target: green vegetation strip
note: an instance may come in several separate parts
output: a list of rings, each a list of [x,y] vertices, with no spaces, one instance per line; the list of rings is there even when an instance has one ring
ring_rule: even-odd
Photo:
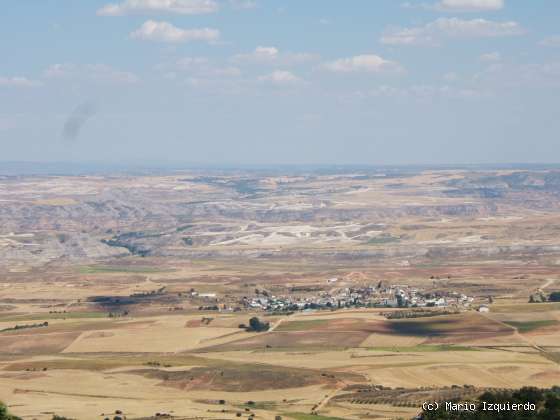
[[[18,331],[24,329],[48,327],[48,322],[43,322],[45,323],[36,324],[32,324],[16,325],[13,327],[5,328],[0,330],[0,333],[15,331]]]
[[[18,315],[14,316],[14,315],[4,317],[0,317],[0,322],[34,321],[41,320],[49,320],[72,319],[83,319],[106,318],[108,317],[108,313],[98,312],[69,312],[65,313],[48,313],[40,314]]]
[[[322,326],[328,324],[329,320],[321,319],[313,320],[292,321],[286,322],[281,324],[275,331],[303,331],[311,329],[315,327]]]
[[[277,402],[273,401],[262,401],[258,402],[248,403],[237,405],[238,408],[245,408],[263,410],[272,410],[276,409],[277,405]]]
[[[505,323],[514,327],[521,333],[531,332],[540,328],[543,328],[551,326],[555,326],[559,324],[559,321],[555,320],[537,320],[533,321],[525,321],[521,322],[515,321],[505,321]]]

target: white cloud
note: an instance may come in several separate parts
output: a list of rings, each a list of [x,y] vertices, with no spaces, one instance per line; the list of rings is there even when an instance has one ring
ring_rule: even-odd
[[[37,87],[43,84],[39,81],[33,80],[23,77],[19,76],[11,77],[0,77],[0,87],[7,87],[28,88]]]
[[[340,59],[324,64],[324,68],[330,71],[339,73],[362,72],[371,72],[394,71],[402,71],[402,67],[395,62],[383,59],[382,57],[372,54],[368,54],[364,55],[361,55]]]
[[[212,13],[217,11],[219,7],[215,0],[126,0],[120,3],[107,4],[96,12],[98,15],[107,16],[118,16],[132,14],[167,13],[174,14],[192,15]]]
[[[130,34],[130,38],[148,41],[152,41],[172,43],[176,43],[193,41],[216,42],[220,37],[220,33],[218,30],[209,28],[189,29],[183,29],[176,27],[168,22],[148,20],[138,29]]]
[[[560,35],[556,35],[554,36],[550,36],[540,41],[539,44],[540,46],[551,47],[560,47]]]
[[[231,66],[227,66],[225,67],[220,67],[212,68],[211,70],[211,74],[218,77],[238,77],[242,75],[242,71],[237,67]]]
[[[275,47],[268,47],[258,46],[253,53],[246,55],[246,57],[250,59],[254,59],[258,61],[273,61],[277,59],[279,55],[279,50]]]
[[[288,66],[316,60],[320,57],[316,54],[304,53],[281,52],[277,47],[271,46],[258,46],[251,53],[239,54],[233,57],[233,61],[238,62],[250,62],[264,64]]]
[[[215,77],[193,76],[187,78],[180,83],[179,86],[185,86],[189,88],[194,88],[206,91],[207,92],[212,92],[221,95],[238,95],[245,92],[245,81],[243,80],[229,78]]]
[[[499,22],[483,19],[477,19],[465,20],[457,18],[440,18],[423,26],[408,28],[394,28],[389,30],[382,36],[381,41],[383,44],[394,45],[438,45],[443,39],[450,38],[486,38],[512,36],[524,34],[524,30],[518,23],[513,21]]]
[[[199,87],[204,86],[211,86],[215,87],[220,83],[224,83],[231,82],[232,85],[239,82],[243,72],[240,68],[222,60],[217,60],[199,56],[187,56],[170,61],[159,62],[154,68],[164,79],[182,82],[186,81],[186,85]]]
[[[44,74],[46,78],[63,79],[82,79],[104,83],[127,84],[137,83],[140,79],[134,73],[118,70],[104,64],[88,64],[82,65],[71,63],[63,63],[61,64],[54,64],[48,67]]]
[[[207,57],[183,57],[172,63],[162,63],[156,66],[156,70],[162,71],[165,78],[172,79],[177,76],[177,72],[186,72],[197,77],[206,78],[214,77],[223,78],[231,77],[233,78],[241,76],[242,72],[238,67],[227,65],[222,65],[211,62]]]
[[[504,0],[442,0],[435,4],[436,9],[444,11],[459,12],[489,11],[494,11],[502,9],[504,6]]]
[[[303,82],[303,80],[292,73],[293,72],[282,70],[276,70],[271,73],[267,75],[261,76],[257,79],[262,82],[268,82],[273,83],[279,85],[290,85],[297,84]]]
[[[178,69],[183,70],[196,70],[206,66],[209,64],[209,60],[204,57],[185,57],[177,60],[176,65]]]
[[[526,64],[521,65],[494,63],[472,77],[472,82],[478,86],[483,86],[491,90],[516,89],[522,87],[537,88],[560,88],[560,62],[554,61],[550,62]]]
[[[484,62],[497,62],[501,61],[501,54],[498,52],[489,52],[491,53],[486,53],[479,56],[480,60]]]
[[[248,9],[253,9],[257,7],[257,2],[254,0],[229,0],[230,5],[235,9],[241,10]]]
[[[397,99],[413,99],[421,101],[430,101],[438,99],[468,99],[489,97],[489,93],[473,89],[456,87],[445,85],[414,85],[406,87],[395,87],[383,85],[371,90],[365,93],[365,96],[376,97],[383,97]]]
[[[496,11],[503,9],[505,5],[505,0],[440,0],[434,3],[419,3],[405,2],[400,6],[407,9],[422,9],[443,12],[451,12],[455,13],[460,12],[473,12]]]

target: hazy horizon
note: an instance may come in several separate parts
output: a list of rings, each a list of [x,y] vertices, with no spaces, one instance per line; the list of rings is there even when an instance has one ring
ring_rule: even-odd
[[[139,162],[117,163],[96,161],[67,162],[44,162],[4,161],[0,160],[0,176],[42,176],[118,175],[169,174],[185,172],[208,174],[248,173],[275,174],[381,174],[385,173],[389,175],[408,173],[412,174],[424,171],[451,171],[455,170],[478,171],[507,170],[525,171],[560,170],[560,163],[527,163],[519,162],[513,163],[453,164],[358,164],[264,164],[218,163],[212,164],[181,162]]]

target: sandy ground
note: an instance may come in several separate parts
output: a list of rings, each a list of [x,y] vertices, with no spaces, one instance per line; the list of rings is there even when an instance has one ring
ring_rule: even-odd
[[[207,391],[184,391],[160,386],[159,381],[147,379],[139,376],[119,373],[98,373],[83,371],[53,371],[45,373],[17,374],[8,373],[0,374],[0,399],[10,401],[11,410],[24,418],[50,419],[53,412],[82,420],[99,419],[102,413],[107,414],[121,409],[128,417],[136,417],[153,415],[158,412],[172,413],[178,416],[213,418],[225,418],[219,410],[226,408],[232,411],[226,418],[235,418],[235,412],[240,411],[236,406],[250,400],[259,401],[293,401],[291,409],[295,411],[306,409],[320,399],[326,391],[320,387],[311,387],[291,389],[279,391],[266,391],[242,393],[221,392],[210,395]],[[224,407],[213,404],[205,404],[196,401],[207,400],[225,399],[228,404]],[[216,413],[208,412],[215,409]]]
[[[107,330],[102,330],[94,332],[85,332],[63,351],[70,353],[123,352],[178,352],[192,350],[204,346],[212,345],[212,339],[218,339],[225,336],[226,340],[232,340],[236,338],[240,330],[236,328],[202,327],[196,328],[185,328],[186,317],[166,317],[149,324],[129,329]]]

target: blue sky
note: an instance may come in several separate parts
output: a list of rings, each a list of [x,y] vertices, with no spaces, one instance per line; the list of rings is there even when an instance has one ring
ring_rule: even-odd
[[[371,164],[560,162],[560,24],[560,3],[556,0],[144,0],[5,0],[0,23],[0,141],[0,160],[50,161],[102,161],[114,163],[301,164]]]

